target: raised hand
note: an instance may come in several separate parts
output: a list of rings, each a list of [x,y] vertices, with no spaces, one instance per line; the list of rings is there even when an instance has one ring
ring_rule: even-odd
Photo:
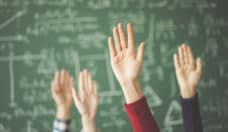
[[[129,103],[134,101],[141,97],[143,95],[138,81],[142,66],[143,62],[144,48],[144,43],[142,42],[139,47],[137,52],[136,53],[134,42],[134,37],[133,28],[132,24],[127,24],[128,39],[126,40],[124,29],[122,24],[118,24],[118,28],[116,27],[113,28],[113,37],[114,35],[115,47],[114,45],[112,37],[109,37],[108,41],[109,45],[110,55],[112,68],[114,72],[114,73],[118,80],[122,88],[127,102]],[[134,97],[129,97],[131,96],[136,96]],[[135,97],[138,96],[140,97]]]
[[[98,102],[97,87],[96,81],[92,80],[91,74],[86,70],[82,71],[84,72],[80,72],[79,79],[79,89],[78,93],[73,87],[72,89],[73,97],[75,105],[80,113],[84,132],[97,132],[96,121],[96,115],[98,106]]]
[[[57,108],[57,118],[61,119],[66,120],[70,118],[71,110],[73,102],[72,94],[71,93],[71,89],[73,86],[73,80],[67,71],[63,70],[60,71],[55,73],[55,76],[53,82],[52,80],[51,88],[52,96],[55,101]]]
[[[134,44],[134,39],[133,28],[132,24],[128,24],[127,26],[128,36],[128,41],[126,40],[124,31],[123,26],[122,24],[118,24],[118,30],[117,27],[115,27],[113,28],[113,32],[115,43],[115,47],[113,43],[112,37],[109,37],[108,43],[109,43],[110,54],[112,67],[115,74],[117,78],[120,82],[122,82],[126,80],[131,80],[133,81],[138,79],[141,69],[143,61],[144,48],[144,44],[143,41],[139,47],[139,48],[138,52],[136,52]]]
[[[173,57],[174,61],[175,68],[176,70],[176,74],[182,97],[187,99],[188,98],[192,98],[196,93],[196,89],[201,77],[202,71],[202,62],[200,58],[197,58],[197,60],[195,62],[191,48],[185,44],[182,44],[182,45],[178,47],[178,55],[176,52]]]

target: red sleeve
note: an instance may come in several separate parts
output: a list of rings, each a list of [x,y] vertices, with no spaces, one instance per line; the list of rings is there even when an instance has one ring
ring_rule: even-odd
[[[151,113],[145,97],[144,95],[144,97],[137,101],[133,103],[129,104],[125,104],[125,109],[128,114],[129,118],[133,128],[134,132],[160,132],[159,128],[156,122]]]

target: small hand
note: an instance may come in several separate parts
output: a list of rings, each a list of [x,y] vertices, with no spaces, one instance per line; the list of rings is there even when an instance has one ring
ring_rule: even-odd
[[[83,128],[85,132],[89,132],[93,131],[95,132],[97,131],[96,124],[96,115],[98,106],[98,102],[97,87],[96,81],[92,80],[91,74],[85,70],[82,72],[80,72],[79,79],[79,90],[78,94],[74,88],[72,88],[73,97],[75,105],[77,108],[81,116],[82,120]]]
[[[71,93],[71,89],[73,86],[73,80],[69,74],[69,73],[64,70],[62,70],[60,71],[55,73],[55,77],[53,81],[52,80],[51,90],[53,99],[54,99],[57,106],[57,118],[65,119],[69,119],[70,117],[71,109],[73,102],[72,94]]]
[[[181,95],[184,98],[192,98],[196,93],[196,89],[201,77],[202,71],[202,62],[200,58],[197,58],[196,62],[195,62],[192,51],[190,47],[184,44],[178,47],[178,56],[175,52],[174,57],[174,61],[178,83],[180,87]]]

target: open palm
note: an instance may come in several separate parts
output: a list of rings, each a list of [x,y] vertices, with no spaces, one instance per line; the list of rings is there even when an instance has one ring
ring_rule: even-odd
[[[144,44],[142,42],[139,47],[138,52],[136,52],[134,44],[134,37],[132,24],[128,24],[127,26],[128,36],[128,43],[126,40],[124,30],[122,24],[119,24],[118,26],[118,30],[116,27],[113,29],[113,33],[115,42],[115,47],[112,38],[113,37],[109,37],[108,44],[109,42],[110,55],[111,59],[111,63],[114,73],[119,81],[121,82],[126,80],[130,80],[133,81],[137,79],[140,73],[143,61],[144,48]]]
[[[98,104],[97,86],[95,81],[93,80],[92,79],[90,73],[85,70],[82,72],[80,72],[79,79],[79,93],[74,89],[72,88],[73,97],[75,105],[77,108],[81,116],[84,117],[91,119],[94,119],[96,115]]]
[[[60,106],[64,108],[71,108],[73,101],[72,95],[71,93],[71,89],[73,86],[73,80],[69,74],[69,73],[64,70],[59,71],[61,72],[56,72],[55,75],[55,77],[53,81],[52,82],[51,91],[52,89],[52,97],[53,97],[55,101],[57,106]]]
[[[197,59],[195,63],[195,61],[190,47],[184,44],[178,48],[178,55],[176,54],[174,54],[174,61],[178,83],[180,87],[181,93],[188,98],[193,96],[196,92],[196,88],[200,80],[202,71],[202,63],[200,58]]]

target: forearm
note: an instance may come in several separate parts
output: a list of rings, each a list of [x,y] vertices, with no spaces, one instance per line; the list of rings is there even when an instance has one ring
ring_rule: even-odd
[[[71,120],[70,121],[71,115],[71,108],[69,108],[62,106],[57,106],[56,117],[55,121],[54,122],[53,132],[70,132],[70,128]]]
[[[202,124],[201,119],[199,104],[198,95],[197,93],[194,97],[187,99],[185,99],[181,98],[182,111],[183,117],[184,131],[187,132],[203,132]]]
[[[129,104],[125,104],[125,109],[127,112],[133,128],[134,132],[160,132],[159,128],[154,118],[153,117],[152,113],[151,113],[145,97],[142,97],[142,98],[133,103]]]
[[[120,83],[121,87],[123,91],[124,96],[127,104],[133,103],[134,102],[142,98],[144,95],[141,88],[140,82],[137,80],[134,81],[130,80],[126,80],[121,82]]]
[[[82,131],[83,132],[98,132],[98,130],[96,124],[96,119],[91,119],[84,117],[81,118],[83,128]]]
[[[180,86],[180,93],[182,98],[185,99],[189,99],[193,98],[196,94],[197,92],[196,91],[196,87],[194,86],[191,87],[187,86]]]
[[[57,106],[56,117],[57,119],[64,120],[69,120],[71,117],[71,107],[59,106]]]

